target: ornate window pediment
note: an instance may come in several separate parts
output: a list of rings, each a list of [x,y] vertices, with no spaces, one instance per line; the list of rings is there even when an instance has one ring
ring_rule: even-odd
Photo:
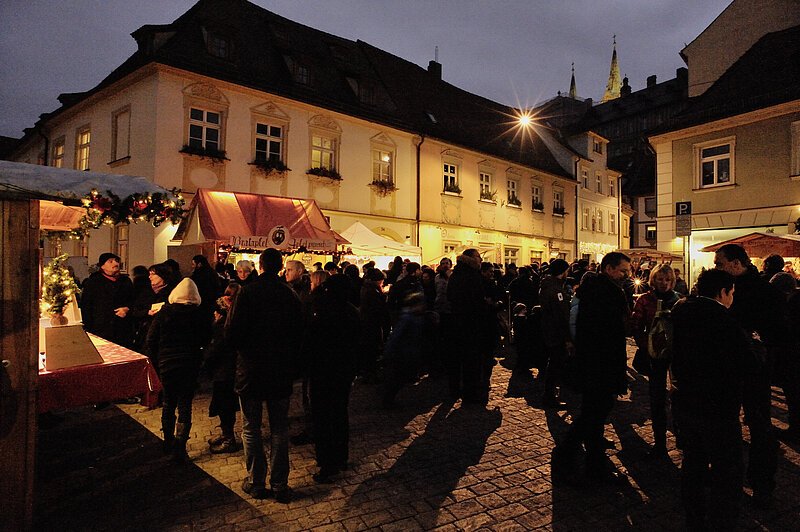
[[[281,121],[288,122],[291,117],[278,106],[272,102],[267,101],[251,108],[251,113],[277,119]]]
[[[322,115],[315,115],[310,119],[308,123],[310,128],[318,128],[327,130],[332,132],[341,133],[342,129],[340,125],[332,118],[328,116]]]
[[[221,105],[227,106],[229,102],[226,96],[218,89],[212,85],[202,82],[198,82],[185,87],[183,91],[184,96],[201,99]]]

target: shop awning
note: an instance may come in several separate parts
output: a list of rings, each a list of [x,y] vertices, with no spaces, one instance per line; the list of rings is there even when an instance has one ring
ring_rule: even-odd
[[[332,230],[315,201],[266,195],[198,189],[189,207],[189,214],[179,228],[173,240],[181,240],[184,245],[213,241],[240,249],[262,250],[270,247],[286,251],[296,251],[303,248],[308,251],[335,252],[338,244],[349,243]]]
[[[683,261],[683,256],[680,254],[649,248],[632,248],[630,249],[619,249],[617,251],[626,255],[632,259],[643,259],[643,258],[655,260],[659,260],[663,262],[679,261]]]
[[[355,255],[382,256],[400,256],[404,258],[421,257],[422,251],[420,247],[398,242],[377,234],[372,231],[360,222],[356,222],[341,233],[342,237],[350,242],[345,247]]]
[[[783,257],[796,257],[800,256],[800,235],[792,234],[779,234],[764,232],[755,232],[711,245],[700,249],[701,252],[715,252],[724,245],[729,244],[737,244],[744,248],[751,258],[765,258],[770,255],[777,254]]]

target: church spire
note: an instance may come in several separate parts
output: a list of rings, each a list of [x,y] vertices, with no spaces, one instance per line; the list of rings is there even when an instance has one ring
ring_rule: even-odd
[[[614,35],[612,58],[608,82],[606,89],[601,101],[604,102],[620,97],[621,80],[620,71],[618,63],[616,48],[616,35]]]
[[[572,64],[572,72],[569,93],[569,97],[573,99],[577,99],[576,81],[575,78],[574,61]]]

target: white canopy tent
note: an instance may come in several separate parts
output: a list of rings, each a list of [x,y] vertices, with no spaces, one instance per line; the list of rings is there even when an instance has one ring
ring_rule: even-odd
[[[420,247],[395,241],[377,234],[360,222],[356,222],[339,234],[351,243],[344,246],[346,256],[351,255],[359,258],[358,262],[366,262],[374,259],[378,268],[385,268],[394,257],[398,256],[419,262],[422,256],[422,251]]]

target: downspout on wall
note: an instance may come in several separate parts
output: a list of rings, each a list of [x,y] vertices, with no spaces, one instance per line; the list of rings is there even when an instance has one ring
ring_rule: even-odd
[[[574,259],[579,260],[579,221],[580,213],[579,196],[580,184],[578,181],[578,175],[579,168],[578,164],[581,159],[578,157],[573,157],[574,165],[573,170],[576,184],[575,193],[575,236]]]
[[[421,202],[420,198],[421,188],[421,147],[425,140],[425,135],[420,135],[418,144],[416,142],[416,204],[415,215],[416,235],[415,245],[420,246],[420,210]]]

